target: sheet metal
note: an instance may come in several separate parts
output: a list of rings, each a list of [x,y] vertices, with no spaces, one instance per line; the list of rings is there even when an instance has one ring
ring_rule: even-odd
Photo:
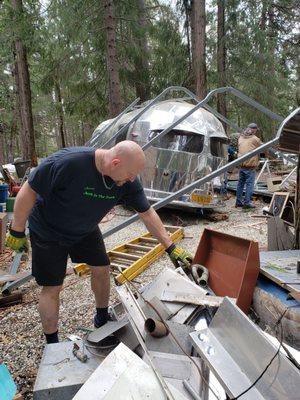
[[[159,352],[155,352],[151,351],[150,354],[152,358],[153,362],[155,366],[161,373],[167,383],[170,383],[180,391],[184,395],[189,399],[194,400],[194,397],[190,395],[190,393],[184,385],[184,381],[186,380],[194,390],[194,391],[198,393],[200,392],[201,384],[200,374],[195,365],[188,357],[184,355],[180,355],[170,354]],[[201,368],[201,363],[199,357],[192,357],[193,361]]]
[[[113,400],[122,398],[122,400],[147,400],[151,399],[164,400],[169,398],[158,383],[157,378],[152,368],[131,351],[124,345],[120,343],[115,350],[108,355],[101,365],[90,377],[74,397],[73,400]],[[171,399],[178,400],[183,400],[187,398],[172,385],[168,383],[168,387],[172,395]]]
[[[190,334],[197,350],[221,383],[229,396],[237,396],[251,385],[259,376],[276,353],[277,349],[264,335],[260,329],[232,302],[226,297],[215,315],[208,329],[201,330]],[[241,397],[245,400],[290,400],[299,398],[300,372],[284,355],[279,354],[255,386]]]
[[[184,291],[185,293],[189,293],[197,295],[204,295],[208,292],[201,288],[187,278],[182,271],[183,275],[168,268],[162,271],[155,279],[142,290],[143,295],[145,299],[149,301],[155,296],[160,299],[164,291],[165,290]],[[195,310],[196,306],[192,305],[185,305],[183,308],[181,304],[175,304],[171,302],[164,302],[165,306],[174,314],[176,313],[176,315],[170,319],[177,322],[184,323],[190,314]]]
[[[85,364],[81,362],[72,354],[73,342],[68,341],[54,344],[47,344],[45,347],[40,365],[33,390],[33,400],[71,400],[76,393],[85,382],[101,363],[101,359],[87,352],[89,358]],[[82,341],[76,341],[76,342],[82,349]]]

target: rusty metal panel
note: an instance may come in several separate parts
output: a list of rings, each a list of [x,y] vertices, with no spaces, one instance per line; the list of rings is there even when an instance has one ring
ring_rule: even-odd
[[[209,271],[209,278],[208,285],[217,296],[225,296],[232,297],[237,299],[236,304],[247,314],[252,300],[254,289],[259,273],[259,254],[258,243],[253,241],[226,234],[209,229],[205,229],[199,243],[193,263],[204,265]]]

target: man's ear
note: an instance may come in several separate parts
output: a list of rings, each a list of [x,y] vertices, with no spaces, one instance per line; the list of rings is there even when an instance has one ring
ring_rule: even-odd
[[[115,157],[112,161],[112,165],[113,167],[117,167],[120,163],[120,159],[116,158]]]

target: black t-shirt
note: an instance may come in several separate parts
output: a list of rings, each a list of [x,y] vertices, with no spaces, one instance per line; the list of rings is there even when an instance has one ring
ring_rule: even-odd
[[[101,173],[96,169],[95,160],[95,149],[86,147],[75,147],[62,149],[45,159],[30,175],[28,181],[31,188],[38,194],[36,202],[29,218],[29,228],[45,240],[58,241],[67,244],[75,243],[95,229],[102,218],[117,204],[124,204],[133,208],[138,212],[146,212],[150,206],[140,182],[137,178],[132,182],[128,182],[121,186],[115,185],[112,179],[106,176],[105,181],[110,190],[105,187]]]

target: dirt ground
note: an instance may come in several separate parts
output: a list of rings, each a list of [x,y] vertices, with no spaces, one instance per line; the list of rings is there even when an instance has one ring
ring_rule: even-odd
[[[0,309],[0,363],[5,363],[11,372],[20,392],[24,395],[25,400],[32,399],[32,392],[43,350],[45,343],[37,308],[38,298],[40,289],[33,280],[20,288],[24,295],[22,303],[8,308]],[[220,222],[213,222],[203,215],[192,214],[166,209],[158,212],[166,225],[179,225],[184,227],[185,237],[179,245],[194,254],[197,248],[201,234],[206,227],[222,232],[257,241],[261,249],[266,249],[267,243],[267,227],[265,218],[255,218],[254,215],[262,215],[262,208],[266,205],[260,200],[255,200],[256,209],[249,212],[234,208],[235,197],[232,195],[219,210]],[[78,330],[78,326],[92,327],[94,311],[94,304],[88,276],[80,278],[72,272],[66,276],[64,287],[61,298],[59,336],[61,341],[65,341],[68,334],[83,335],[82,331]],[[108,250],[138,236],[146,231],[144,225],[139,221],[107,238],[105,242]],[[135,280],[140,285],[148,284],[164,267],[173,267],[167,255],[164,255]],[[131,215],[130,211],[118,207],[99,225],[104,233],[109,228],[117,225]],[[8,267],[12,257],[12,253],[8,251],[1,256],[1,268]],[[113,278],[111,280],[112,287],[110,300],[111,304],[118,301]],[[22,270],[30,269],[30,261],[22,262]]]

